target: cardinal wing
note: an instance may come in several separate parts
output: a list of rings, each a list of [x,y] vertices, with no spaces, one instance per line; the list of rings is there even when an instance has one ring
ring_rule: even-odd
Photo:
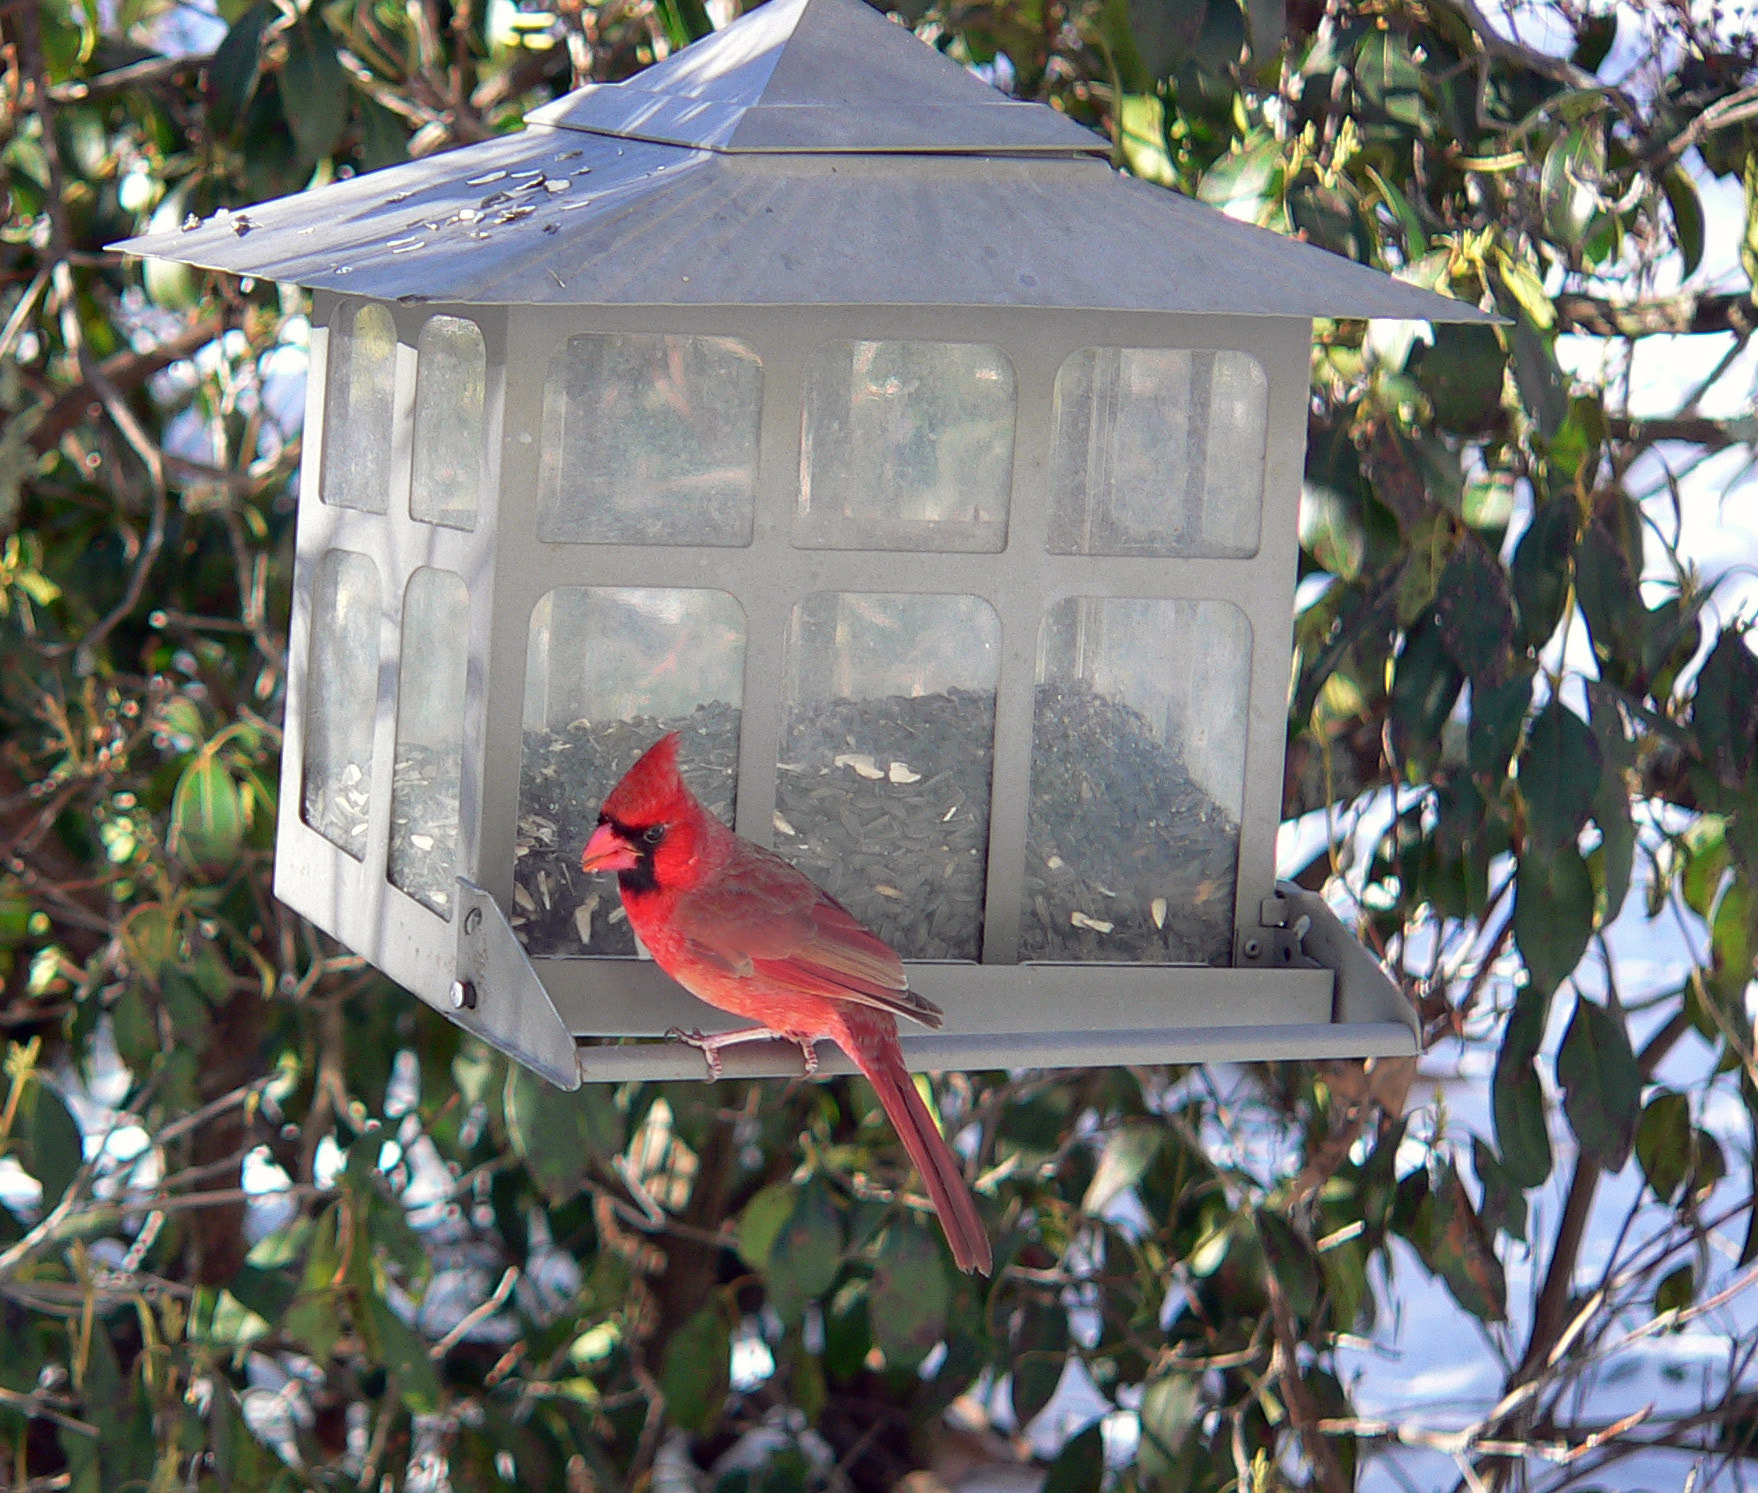
[[[790,864],[742,841],[733,859],[711,883],[678,900],[674,924],[692,953],[718,968],[743,978],[761,979],[770,989],[872,1006],[932,1027],[941,1025],[941,1010],[910,990],[900,957],[840,904]]]

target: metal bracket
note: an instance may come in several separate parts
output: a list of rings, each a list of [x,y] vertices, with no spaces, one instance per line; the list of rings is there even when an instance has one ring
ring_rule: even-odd
[[[562,1089],[577,1089],[582,1081],[576,1043],[495,899],[474,883],[460,876],[457,881],[457,952],[450,1015],[455,1022]]]
[[[1295,969],[1329,968],[1306,947],[1306,938],[1312,927],[1311,913],[1303,909],[1294,910],[1284,896],[1279,894],[1262,900],[1259,911],[1259,928],[1240,934],[1236,952],[1236,963],[1245,967]]]
[[[1295,942],[1308,959],[1336,972],[1333,1021],[1340,1024],[1396,1023],[1409,1029],[1416,1051],[1420,1051],[1420,1026],[1415,1008],[1381,965],[1342,922],[1321,895],[1290,882],[1278,882],[1276,897],[1264,901],[1261,912],[1266,922],[1273,915],[1283,920],[1273,931]]]

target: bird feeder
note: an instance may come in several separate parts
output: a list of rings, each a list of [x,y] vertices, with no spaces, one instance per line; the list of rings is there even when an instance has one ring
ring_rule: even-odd
[[[700,1075],[701,1056],[660,1034],[728,1024],[641,959],[611,883],[578,867],[603,794],[663,730],[680,730],[685,778],[735,829],[796,861],[912,962],[911,983],[947,1013],[943,1032],[904,1034],[906,1059],[919,1070],[1411,1053],[1417,1040],[1409,1005],[1317,897],[1274,881],[1312,317],[1479,318],[1479,312],[1114,172],[1108,143],[1046,106],[1010,100],[858,0],[773,0],[625,83],[586,87],[533,112],[520,132],[125,243],[126,251],[310,287],[313,313],[275,888],[281,899],[461,1025],[555,1082]],[[731,1074],[798,1074],[798,1048],[762,1043],[728,1052]]]

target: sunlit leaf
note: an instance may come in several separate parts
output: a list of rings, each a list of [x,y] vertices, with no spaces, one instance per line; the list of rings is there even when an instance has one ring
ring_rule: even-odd
[[[1158,1123],[1143,1120],[1130,1122],[1117,1128],[1107,1140],[1099,1162],[1082,1202],[1083,1211],[1096,1214],[1102,1212],[1117,1195],[1136,1184],[1146,1172],[1160,1148],[1164,1127]]]
[[[1196,1428],[1203,1409],[1201,1390],[1197,1379],[1172,1373],[1151,1381],[1143,1389],[1139,1410],[1140,1445],[1138,1454],[1142,1470],[1149,1478],[1164,1479],[1173,1476],[1181,1454]]]
[[[244,815],[237,785],[227,765],[212,753],[201,753],[186,766],[177,783],[171,807],[171,848],[198,865],[217,867],[227,865],[237,857],[244,832]]]

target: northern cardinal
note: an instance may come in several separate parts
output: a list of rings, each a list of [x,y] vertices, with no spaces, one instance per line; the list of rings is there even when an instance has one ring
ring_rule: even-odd
[[[720,1034],[669,1032],[704,1051],[711,1078],[720,1076],[720,1049],[739,1042],[781,1038],[801,1046],[808,1076],[817,1069],[816,1041],[836,1041],[868,1079],[927,1187],[958,1267],[988,1275],[992,1267],[991,1247],[962,1174],[905,1068],[897,1035],[898,1014],[935,1029],[943,1023],[941,1010],[910,990],[898,955],[806,876],[776,854],[736,835],[704,809],[677,771],[678,734],[671,732],[650,748],[611,791],[581,858],[584,871],[616,873],[629,922],[662,970],[706,1003],[759,1024]]]

